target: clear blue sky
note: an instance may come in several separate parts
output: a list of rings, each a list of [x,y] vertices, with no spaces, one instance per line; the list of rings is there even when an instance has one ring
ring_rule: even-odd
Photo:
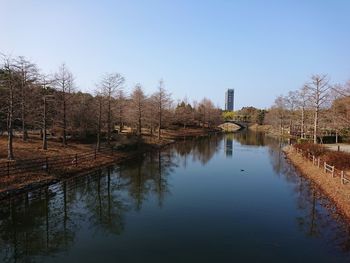
[[[236,107],[248,105],[265,108],[270,106],[277,95],[299,88],[314,73],[329,73],[332,82],[343,83],[350,78],[350,1],[323,0],[227,1],[180,0],[136,1],[128,0],[122,1],[0,0],[1,33],[0,38],[0,51],[12,55],[23,55],[37,63],[44,72],[49,73],[54,72],[61,63],[65,62],[74,74],[78,88],[84,91],[92,91],[102,74],[106,72],[119,72],[126,77],[126,90],[129,91],[135,83],[140,82],[148,93],[153,92],[160,78],[164,79],[166,87],[176,99],[186,96],[191,100],[200,99],[205,96],[213,100],[216,105],[224,106],[224,93],[227,88],[236,88]]]

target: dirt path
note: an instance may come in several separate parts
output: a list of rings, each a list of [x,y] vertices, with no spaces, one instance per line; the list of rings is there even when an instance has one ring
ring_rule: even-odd
[[[350,145],[348,144],[341,143],[337,144],[324,144],[324,146],[330,150],[334,151],[338,151],[338,147],[339,145],[339,150],[345,152],[349,152],[350,154]]]

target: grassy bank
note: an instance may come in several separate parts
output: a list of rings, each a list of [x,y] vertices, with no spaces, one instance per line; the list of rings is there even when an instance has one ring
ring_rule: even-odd
[[[114,145],[114,149],[105,147],[99,152],[94,150],[94,145],[90,144],[69,143],[66,147],[58,142],[49,142],[48,150],[41,150],[41,141],[37,139],[31,139],[26,142],[22,142],[20,138],[15,138],[14,143],[15,161],[8,162],[5,157],[5,151],[1,150],[1,157],[0,164],[2,171],[0,179],[0,198],[2,198],[21,192],[55,182],[82,172],[90,171],[97,168],[125,161],[141,154],[168,145],[174,141],[166,139],[152,141],[148,138],[137,143],[134,139],[125,139],[122,144]],[[1,149],[6,149],[6,138],[0,138],[0,145]],[[50,171],[45,170],[45,160],[48,160]],[[8,176],[6,171],[9,166],[11,172]],[[78,162],[74,162],[74,156],[78,156]],[[18,168],[16,167],[23,167],[23,162],[28,169]],[[54,162],[57,169],[52,169]],[[57,168],[58,163],[62,163],[61,167]],[[39,169],[38,169],[37,163],[39,163]]]
[[[291,146],[287,146],[284,150],[288,159],[289,159],[294,166],[296,166],[303,176],[310,179],[333,201],[335,205],[342,214],[350,221],[350,184],[341,184],[340,178],[336,176],[332,177],[329,173],[325,173],[321,167],[321,169],[316,166],[310,161],[301,155],[295,152]]]
[[[191,128],[187,129],[182,128],[175,130],[163,130],[161,140],[154,136],[145,135],[140,138],[129,134],[118,136],[109,147],[104,146],[100,152],[95,151],[95,144],[86,144],[75,142],[70,142],[65,146],[56,141],[49,141],[47,150],[42,150],[42,141],[38,138],[32,138],[25,142],[18,138],[14,138],[14,152],[16,161],[7,162],[6,155],[7,137],[0,137],[0,167],[3,170],[0,177],[0,198],[4,198],[17,193],[25,191],[55,182],[74,175],[99,168],[105,166],[122,162],[136,157],[143,153],[158,149],[170,144],[181,138],[203,136],[220,131],[216,129],[200,128]],[[16,168],[20,163],[31,163],[35,164],[39,162],[39,169],[20,169]],[[52,169],[57,163],[63,165],[58,169]],[[45,170],[45,159],[49,168],[51,171]],[[6,172],[7,167],[11,168],[9,175]],[[77,160],[75,161],[75,155]]]
[[[255,131],[257,132],[261,132],[268,133],[272,131],[272,126],[270,125],[264,125],[254,124],[250,126],[249,125],[249,130]]]

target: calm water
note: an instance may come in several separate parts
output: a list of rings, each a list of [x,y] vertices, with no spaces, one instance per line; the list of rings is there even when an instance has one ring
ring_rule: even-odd
[[[145,155],[127,164],[112,167],[58,184],[0,203],[0,262],[6,262],[215,262],[348,262],[350,258],[350,228],[336,212],[327,199],[308,181],[302,178],[284,159],[279,142],[254,133],[240,133],[232,135],[223,135],[180,142],[160,152]]]

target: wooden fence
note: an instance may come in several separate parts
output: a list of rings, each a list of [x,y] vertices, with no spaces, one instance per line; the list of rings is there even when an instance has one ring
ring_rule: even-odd
[[[345,184],[350,183],[350,175],[346,172],[342,170],[336,169],[336,167],[326,163],[326,161],[319,157],[316,157],[309,152],[303,150],[292,146],[293,150],[298,154],[310,161],[316,166],[321,169],[323,169],[324,173],[329,173],[331,174],[333,178],[338,177],[340,178],[341,184]]]
[[[48,157],[32,159],[28,159],[9,161],[0,164],[0,176],[8,176],[21,174],[32,173],[40,173],[44,172],[48,174],[53,173],[58,173],[66,168],[75,167],[85,162],[96,160],[99,155],[108,156],[113,155],[113,148],[104,148],[99,151],[95,150],[84,153],[72,154],[61,156]]]

